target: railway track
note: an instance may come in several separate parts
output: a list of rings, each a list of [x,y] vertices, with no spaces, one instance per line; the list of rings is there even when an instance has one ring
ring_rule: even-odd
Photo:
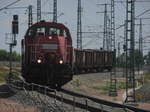
[[[47,97],[49,97],[53,99],[55,106],[56,104],[58,109],[59,104],[61,108],[57,111],[70,112],[82,111],[91,112],[149,112],[149,111],[138,108],[132,106],[120,104],[103,100],[88,96],[73,92],[74,91],[65,90],[67,89],[62,89],[58,91],[54,89],[49,88],[49,87],[36,84],[30,83],[28,83],[22,80],[17,80],[9,79],[11,80],[7,80],[7,82],[10,88],[14,90],[12,91],[20,91],[22,90],[28,94],[30,94],[29,91],[33,92],[34,91],[35,91]],[[38,101],[39,99],[44,103],[42,104],[47,105],[46,101],[46,97],[45,100],[45,101],[40,99],[43,99],[40,97],[38,97]],[[47,106],[46,108],[48,108]]]

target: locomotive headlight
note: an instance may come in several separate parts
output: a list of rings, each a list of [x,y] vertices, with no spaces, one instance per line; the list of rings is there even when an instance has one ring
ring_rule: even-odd
[[[52,37],[50,36],[47,38],[52,39]]]
[[[59,63],[62,64],[63,64],[63,60],[60,60]]]
[[[37,63],[41,63],[41,59],[39,59],[38,58]]]

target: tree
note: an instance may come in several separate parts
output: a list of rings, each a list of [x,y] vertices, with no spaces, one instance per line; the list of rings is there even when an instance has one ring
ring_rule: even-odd
[[[9,55],[8,55],[7,51],[3,50],[0,50],[0,61],[5,61],[9,59]]]
[[[147,65],[150,65],[150,52],[148,52],[148,54],[144,56],[145,61]]]
[[[5,50],[0,50],[0,61],[9,61],[10,57],[10,53]],[[20,61],[21,59],[21,57],[15,50],[12,54],[12,58],[11,56],[12,60],[13,61]]]
[[[135,56],[135,67],[139,67],[140,65],[144,65],[144,58],[142,52],[140,52],[137,48],[134,53],[136,54],[134,54]]]
[[[143,55],[137,48],[134,52],[135,60],[135,67],[139,67],[139,65],[143,65],[144,64],[144,60]],[[117,63],[118,67],[123,67],[125,64],[125,57],[126,59],[125,53],[123,53],[118,57],[117,58]]]

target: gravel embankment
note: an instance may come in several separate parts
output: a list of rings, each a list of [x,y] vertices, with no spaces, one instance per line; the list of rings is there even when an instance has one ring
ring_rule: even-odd
[[[150,103],[150,83],[146,84],[137,90],[136,91],[136,97],[137,101],[143,102],[147,102]]]
[[[17,94],[10,90],[10,88],[4,83],[0,83],[0,112],[39,112],[37,108],[30,106],[26,106],[21,103],[18,103],[20,99],[14,99],[17,98],[16,95]],[[22,95],[21,97],[23,98]]]
[[[0,112],[4,112],[8,110],[8,111],[11,112],[42,112],[66,112],[67,108],[65,107],[61,107],[60,102],[55,102],[55,100],[51,98],[44,95],[38,93],[34,91],[23,91],[14,90],[13,88],[13,92],[6,84],[1,84],[0,87],[0,107],[4,106],[3,107],[3,110],[5,111],[0,111]],[[8,106],[11,111],[9,111],[8,108],[7,109]],[[69,112],[68,110],[67,112]]]

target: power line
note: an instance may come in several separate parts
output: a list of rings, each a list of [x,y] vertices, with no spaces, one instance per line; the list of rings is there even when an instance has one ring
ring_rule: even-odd
[[[112,47],[112,43],[113,42],[109,43],[110,42],[109,38],[110,36],[109,34],[111,33],[111,37],[110,39],[113,40],[111,38],[113,37],[112,34],[114,34],[114,32],[112,30],[113,28],[112,29],[113,25],[111,24],[115,22],[112,22],[112,18],[111,21],[108,20],[110,20],[108,16],[108,12],[112,13],[112,11],[110,11],[106,10],[109,8],[107,6],[112,4],[98,4],[96,5],[100,5],[104,6],[104,11],[102,12],[96,12],[99,13],[104,13],[104,26],[103,31],[104,29],[103,34],[103,49],[108,50],[110,49],[107,49]],[[109,22],[110,22],[110,26],[109,27]],[[108,31],[109,30],[110,30],[112,31]],[[112,10],[112,8],[110,9]],[[110,16],[112,17],[112,15]],[[110,27],[112,28],[109,28]]]
[[[1,11],[9,7],[10,6],[11,6],[15,4],[20,1],[22,0],[18,0],[14,2],[13,2],[2,8],[0,10]]]
[[[150,9],[149,9],[147,10],[146,10],[140,14],[135,17],[137,18],[141,16],[150,11]]]
[[[149,0],[140,0],[142,1],[138,0],[135,0],[136,3],[140,2],[138,3],[145,2],[150,2]],[[127,1],[123,0],[125,1],[122,0],[118,1],[120,0],[114,2],[119,2],[117,3],[122,2],[122,3]]]
[[[83,45],[83,49],[84,48],[90,44],[93,43],[97,42],[97,40],[96,42],[97,38],[92,39],[94,38],[90,39],[89,41]]]
[[[46,0],[43,4],[42,2],[42,6],[47,5],[47,2],[50,0]]]
[[[6,7],[8,8],[4,8],[7,9],[24,9],[29,7]]]
[[[126,2],[124,1],[115,1],[115,3],[121,3],[124,7],[125,8],[126,8],[125,4],[122,4]]]
[[[2,0],[0,4],[1,7],[6,6],[6,5],[11,3],[17,0],[10,0],[12,1],[6,0]]]
[[[146,10],[140,14],[134,17],[137,18],[141,16],[150,11],[150,9],[148,9]],[[117,30],[123,27],[125,24],[123,24],[121,25],[114,30]],[[122,3],[127,1],[114,1],[120,3],[118,2]],[[146,0],[145,2],[149,2],[150,2],[149,0],[147,1]],[[134,1],[139,3],[140,1]],[[142,3],[145,0],[141,1]]]

